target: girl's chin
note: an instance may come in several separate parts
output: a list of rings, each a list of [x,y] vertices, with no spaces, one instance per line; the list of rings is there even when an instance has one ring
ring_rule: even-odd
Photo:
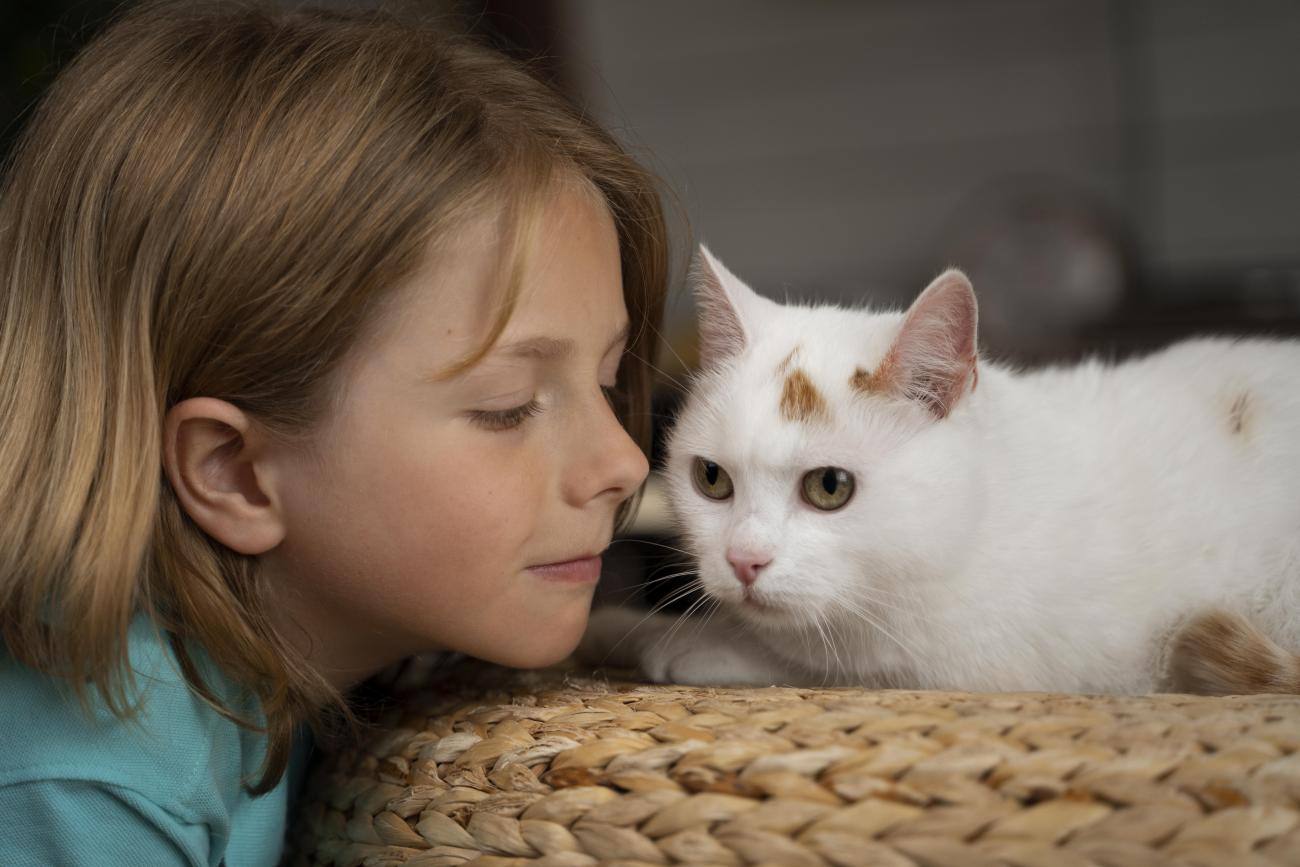
[[[520,630],[510,636],[503,636],[503,640],[489,651],[474,655],[483,660],[508,667],[522,669],[539,669],[556,665],[568,658],[577,647],[582,637],[586,621],[585,613],[575,624],[566,623],[559,625],[552,623],[537,624]]]
[[[569,658],[578,645],[578,639],[555,648],[543,649],[538,649],[513,657],[511,661],[498,661],[498,663],[512,668],[525,669],[541,669],[550,667],[558,664]]]

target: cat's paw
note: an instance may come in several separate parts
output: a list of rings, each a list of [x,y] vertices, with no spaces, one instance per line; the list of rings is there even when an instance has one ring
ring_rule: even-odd
[[[691,685],[731,685],[764,686],[782,682],[786,676],[755,642],[715,622],[702,628],[693,622],[681,623],[678,617],[660,614],[650,615],[638,610],[606,606],[593,611],[583,638],[575,652],[576,659],[587,665],[637,669],[652,682]]]
[[[769,660],[755,653],[753,648],[717,637],[709,636],[689,641],[680,638],[657,643],[648,647],[641,657],[641,671],[653,682],[700,686],[768,686],[781,682],[784,676]]]

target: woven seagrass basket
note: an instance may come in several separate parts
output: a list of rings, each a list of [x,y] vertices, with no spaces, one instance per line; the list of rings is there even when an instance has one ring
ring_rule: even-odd
[[[1300,865],[1300,698],[1275,696],[1214,698],[1182,696],[1114,697],[789,688],[733,689],[646,685],[565,671],[511,672],[470,661],[439,677],[436,690],[405,694],[361,744],[322,758],[309,777],[292,833],[292,865],[639,865],[679,863],[812,865],[1081,867],[1085,865]]]

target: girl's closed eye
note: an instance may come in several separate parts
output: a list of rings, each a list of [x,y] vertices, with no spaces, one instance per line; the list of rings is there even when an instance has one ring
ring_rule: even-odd
[[[474,410],[469,413],[470,417],[474,423],[487,430],[494,431],[502,431],[515,429],[524,423],[527,419],[540,413],[542,408],[540,403],[535,397],[523,404],[503,410]]]
[[[543,409],[541,402],[535,397],[525,403],[502,410],[474,410],[469,413],[471,420],[477,425],[491,431],[503,431],[518,428],[529,418],[538,415]],[[600,390],[605,402],[611,409],[615,408],[618,389],[617,384],[605,385],[601,384]]]

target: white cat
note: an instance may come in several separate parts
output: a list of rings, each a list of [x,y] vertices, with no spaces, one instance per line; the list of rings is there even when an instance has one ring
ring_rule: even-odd
[[[698,559],[698,584],[719,609],[714,617],[688,621],[669,636],[675,618],[616,609],[597,609],[579,655],[589,661],[639,665],[653,680],[701,684],[817,684],[959,689],[1142,693],[1164,688],[1203,692],[1300,692],[1300,473],[1300,341],[1190,340],[1140,360],[1023,372],[977,357],[975,293],[959,270],[942,273],[904,313],[782,305],[757,295],[702,248],[691,273],[701,317],[702,366],[671,434],[666,471],[673,508],[686,544]]]

